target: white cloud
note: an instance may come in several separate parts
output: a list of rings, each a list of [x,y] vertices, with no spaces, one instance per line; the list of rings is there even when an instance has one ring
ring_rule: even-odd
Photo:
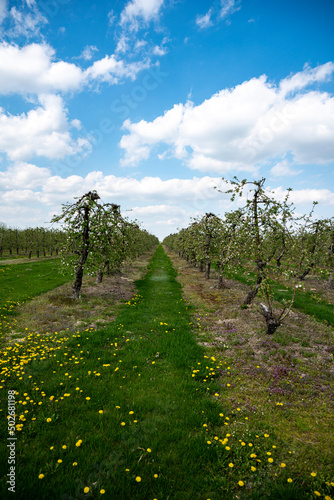
[[[82,52],[80,57],[81,57],[85,60],[91,60],[94,54],[94,52],[98,52],[98,48],[95,46],[89,45],[91,46],[86,46]]]
[[[0,94],[19,93],[35,93],[37,94],[58,91],[67,91],[78,89],[82,83],[83,77],[81,69],[74,64],[67,63],[62,61],[58,62],[51,62],[55,55],[55,50],[48,45],[32,43],[21,48],[16,45],[4,42],[0,44],[0,72],[1,76],[0,85]]]
[[[30,44],[21,48],[14,44],[3,42],[0,45],[0,94],[9,94],[13,93],[26,94],[34,94],[77,91],[88,85],[103,81],[114,85],[126,78],[135,79],[138,73],[152,65],[147,58],[141,61],[127,63],[114,55],[108,56],[94,62],[91,66],[84,70],[75,64],[62,61],[55,61],[55,50],[47,44]],[[96,48],[91,46],[85,49],[84,54],[87,59]]]
[[[14,165],[10,166],[6,172],[0,172],[0,190],[6,190],[19,189],[24,191],[27,189],[34,189],[44,185],[47,180],[51,177],[51,173],[49,169],[45,168],[41,168],[34,165],[23,162],[16,162]]]
[[[124,78],[129,78],[134,80],[139,72],[150,67],[151,63],[150,60],[130,63],[125,63],[121,60],[118,60],[115,55],[111,55],[95,62],[91,67],[86,70],[85,75],[89,80],[107,82],[113,84],[117,84]]]
[[[303,71],[290,76],[284,79],[280,83],[280,88],[282,96],[286,96],[289,92],[293,92],[301,89],[314,83],[326,81],[330,79],[332,74],[334,70],[334,62],[328,62],[328,63],[312,68],[305,64]]]
[[[82,139],[75,141],[71,138],[70,129],[67,117],[67,111],[64,107],[62,100],[59,96],[51,95],[42,95],[38,98],[41,106],[26,113],[16,116],[5,114],[0,108],[0,151],[7,154],[9,159],[25,161],[37,156],[43,156],[52,159],[58,159],[70,154],[74,154],[89,146],[88,140]],[[80,125],[77,120],[74,124],[76,128]]]
[[[209,212],[222,216],[226,210],[234,209],[229,200],[229,196],[214,189],[216,185],[221,191],[225,191],[227,187],[220,177],[209,177],[186,179],[175,178],[164,181],[158,177],[145,177],[141,180],[104,174],[96,170],[83,177],[79,175],[71,175],[65,178],[53,175],[49,169],[22,162],[16,162],[6,170],[0,173],[0,207],[1,219],[8,225],[23,227],[34,225],[41,225],[51,220],[53,214],[61,212],[61,203],[72,202],[74,198],[94,189],[100,194],[102,201],[120,204],[125,215],[132,219],[138,219],[149,230],[161,238],[181,227],[186,227],[193,217]],[[331,210],[334,203],[334,193],[327,189],[305,189],[291,192],[291,200],[297,205],[311,205],[315,199]],[[285,189],[279,187],[273,190],[277,199],[283,199],[286,193]]]
[[[196,21],[196,23],[200,29],[205,29],[213,25],[213,23],[211,19],[212,13],[212,7],[206,14],[201,16],[197,16]]]
[[[13,6],[10,10],[9,15],[14,26],[9,30],[7,34],[11,37],[15,37],[24,36],[28,38],[30,37],[39,35],[40,27],[48,23],[47,19],[39,12],[36,2],[27,2],[27,5],[30,10],[28,11],[25,9],[19,9]]]
[[[0,0],[0,27],[7,14],[7,0]]]
[[[241,9],[240,2],[237,0],[220,0],[220,3],[216,0],[217,1],[213,4],[205,15],[198,15],[196,18],[196,23],[199,29],[206,29],[212,26],[221,20],[225,20],[227,24],[230,24],[230,18],[233,14]]]
[[[234,13],[240,10],[241,8],[239,4],[240,3],[235,0],[221,0],[221,5],[220,16],[223,20],[224,19],[230,16]]]
[[[120,25],[129,25],[131,29],[137,30],[139,26],[139,22],[142,21],[145,23],[157,18],[160,10],[163,4],[164,0],[131,0],[125,7],[121,14]]]
[[[171,156],[182,160],[191,168],[196,168],[202,171],[222,174],[235,170],[255,171],[261,165],[274,159],[283,158],[290,151],[294,162],[305,164],[313,163],[326,164],[334,161],[334,98],[328,94],[317,91],[298,93],[289,97],[282,89],[297,90],[306,85],[310,80],[320,82],[327,78],[334,67],[331,62],[312,70],[305,68],[305,75],[298,73],[298,78],[289,77],[289,84],[285,78],[278,87],[268,82],[265,76],[254,78],[230,89],[222,90],[200,104],[196,106],[191,102],[176,105],[150,122],[143,120],[136,123],[126,120],[122,127],[129,132],[124,135],[119,143],[124,152],[123,165],[137,165],[142,159],[147,159],[158,146],[165,145],[167,149],[162,154],[159,150],[160,158]]]
[[[292,169],[291,166],[287,160],[282,160],[284,161],[279,162],[273,167],[271,168],[270,172],[272,176],[276,178],[279,177],[288,177],[298,175],[303,172],[302,170],[298,170],[298,171]]]

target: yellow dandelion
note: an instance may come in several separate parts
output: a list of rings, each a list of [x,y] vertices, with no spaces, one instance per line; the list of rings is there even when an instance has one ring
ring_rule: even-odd
[[[158,474],[154,474],[154,478],[158,478]]]
[[[136,479],[137,482],[141,482],[141,477],[139,476],[137,476]]]
[[[105,494],[105,490],[103,489],[101,489],[100,492],[100,494]]]
[[[147,450],[148,453],[151,453],[151,449],[149,447]]]
[[[82,440],[78,440],[76,444],[77,447],[81,446],[82,442]]]
[[[125,422],[121,422],[121,425],[124,426],[126,425]]]
[[[74,463],[71,465],[76,466],[78,465],[77,462],[72,462]]]
[[[251,465],[251,469],[253,472],[256,471],[256,467],[252,466]]]
[[[233,463],[229,463],[229,467],[232,468],[234,467],[234,464]]]
[[[243,485],[244,487],[244,482],[243,481],[239,481],[238,484],[238,485],[242,487]]]
[[[286,464],[285,463],[281,463],[280,465],[282,468],[286,467]]]
[[[84,493],[88,493],[90,490],[90,488],[89,487],[85,487],[84,489]]]
[[[268,461],[270,463],[272,463],[274,460],[271,458],[269,458]]]
[[[103,410],[99,410],[99,413],[102,414],[103,414]]]
[[[59,458],[57,462],[59,463],[62,463],[62,460],[60,459]]]
[[[316,477],[317,474],[315,472],[311,472],[311,476],[314,477]]]
[[[52,419],[51,418],[47,418],[46,420],[48,423],[52,421]]]
[[[38,478],[41,479],[43,479],[45,477],[44,474],[39,474]]]
[[[293,482],[292,478],[288,478],[287,480],[289,483]]]
[[[320,497],[321,495],[321,493],[317,491],[314,491],[314,493],[315,495]]]

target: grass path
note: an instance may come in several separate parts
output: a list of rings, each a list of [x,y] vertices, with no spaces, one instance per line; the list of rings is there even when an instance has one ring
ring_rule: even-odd
[[[240,417],[240,433],[229,434],[229,422],[239,417],[224,410],[224,396],[229,390],[228,384],[216,380],[222,370],[231,370],[223,362],[207,355],[202,347],[197,344],[192,329],[190,310],[182,298],[181,288],[175,279],[176,273],[163,249],[159,246],[143,279],[137,282],[137,295],[125,305],[115,321],[103,330],[81,332],[67,338],[55,333],[49,336],[28,335],[26,342],[10,346],[3,354],[1,375],[0,498],[12,498],[6,482],[8,471],[7,429],[5,422],[8,389],[16,391],[15,498],[61,499],[104,498],[119,500],[208,500],[219,500],[227,498],[269,498],[294,499],[314,497],[306,480],[295,478],[289,482],[291,471],[281,464],[285,450],[282,444],[258,422],[249,426],[248,417]]]

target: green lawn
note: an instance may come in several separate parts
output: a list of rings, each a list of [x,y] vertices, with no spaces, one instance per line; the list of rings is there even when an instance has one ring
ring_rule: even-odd
[[[60,275],[59,271],[60,259],[50,259],[27,263],[17,263],[10,265],[0,265],[0,338],[7,333],[13,322],[13,317],[16,313],[16,306],[33,298],[63,284],[69,280],[69,276]]]

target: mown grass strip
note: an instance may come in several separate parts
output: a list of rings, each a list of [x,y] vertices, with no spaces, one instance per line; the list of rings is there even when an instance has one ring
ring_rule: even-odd
[[[309,498],[310,489],[307,480],[298,478],[288,482],[292,470],[278,465],[285,447],[282,443],[276,453],[273,447],[275,436],[267,434],[260,421],[249,427],[246,420],[240,423],[241,435],[229,434],[229,421],[238,417],[224,410],[224,395],[228,394],[230,384],[215,382],[222,363],[208,356],[194,339],[188,305],[182,300],[180,285],[175,280],[176,274],[162,247],[158,247],[145,278],[137,282],[138,293],[123,309],[116,321],[104,330],[82,332],[70,337],[29,335],[26,342],[12,345],[3,353],[1,371],[1,455],[0,498],[9,498],[6,481],[8,472],[6,439],[8,435],[6,419],[8,390],[16,390],[17,431],[15,474],[16,498],[60,499],[99,498],[146,500],[155,499],[207,499],[216,500],[236,496],[244,498]]]

